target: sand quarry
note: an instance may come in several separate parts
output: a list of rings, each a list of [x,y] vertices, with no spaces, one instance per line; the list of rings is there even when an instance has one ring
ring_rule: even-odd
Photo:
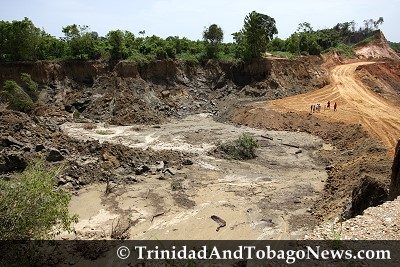
[[[311,207],[322,191],[327,175],[323,166],[315,155],[318,150],[324,149],[328,150],[335,149],[318,138],[306,133],[278,131],[269,131],[215,122],[209,114],[197,114],[159,126],[132,125],[115,127],[102,124],[97,124],[95,129],[84,129],[83,124],[69,123],[63,125],[62,130],[71,137],[85,140],[94,139],[104,142],[118,143],[130,147],[160,150],[173,150],[193,153],[192,164],[169,170],[162,174],[148,174],[135,177],[137,182],[133,184],[113,184],[112,193],[105,194],[106,184],[93,184],[81,190],[73,196],[70,207],[70,211],[79,215],[80,219],[75,227],[77,236],[86,239],[99,239],[109,237],[116,225],[126,225],[126,234],[133,239],[296,239],[311,231],[317,222],[311,213]],[[212,153],[217,144],[223,141],[236,138],[245,131],[257,139],[260,145],[256,159],[245,161],[229,160],[218,158]],[[68,239],[76,236],[64,234],[61,238]],[[213,220],[212,215],[217,217],[222,221]],[[220,225],[221,221],[226,225]]]

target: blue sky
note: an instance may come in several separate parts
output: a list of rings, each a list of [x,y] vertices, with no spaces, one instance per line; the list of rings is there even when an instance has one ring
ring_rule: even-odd
[[[241,29],[245,16],[253,10],[275,18],[280,38],[286,38],[297,29],[298,24],[302,22],[309,22],[315,30],[333,26],[337,23],[355,20],[360,26],[366,18],[376,20],[381,16],[385,19],[381,28],[389,41],[400,42],[399,18],[400,0],[387,0],[383,1],[371,0],[340,0],[336,1],[298,0],[193,0],[150,0],[146,1],[128,0],[89,0],[85,1],[71,0],[3,0],[0,9],[0,20],[21,20],[25,17],[31,19],[36,26],[57,37],[63,36],[62,27],[72,24],[89,25],[92,30],[104,35],[111,30],[119,29],[128,30],[137,35],[139,31],[145,30],[147,35],[157,35],[163,38],[170,36],[186,37],[193,40],[201,39],[204,27],[216,23],[224,30],[224,42],[232,41],[231,34]]]

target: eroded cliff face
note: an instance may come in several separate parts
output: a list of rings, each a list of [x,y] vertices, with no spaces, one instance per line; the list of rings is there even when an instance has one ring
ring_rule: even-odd
[[[273,59],[259,59],[246,64],[215,63],[211,61],[203,66],[188,65],[183,62],[170,60],[154,61],[147,64],[138,64],[131,62],[103,62],[97,61],[75,62],[34,62],[0,63],[0,82],[7,80],[14,80],[18,82],[21,73],[29,73],[34,81],[38,82],[42,91],[40,99],[44,107],[49,107],[70,112],[77,110],[86,117],[95,120],[125,125],[133,123],[159,123],[169,116],[177,117],[192,113],[204,112],[215,113],[228,102],[222,100],[230,99],[230,103],[244,98],[275,99],[320,88],[328,83],[327,73],[320,65],[322,60],[317,57],[305,57],[297,60]]]

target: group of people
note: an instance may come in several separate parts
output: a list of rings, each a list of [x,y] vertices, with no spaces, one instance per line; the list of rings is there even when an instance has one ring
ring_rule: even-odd
[[[311,113],[318,112],[320,112],[321,108],[321,105],[318,103],[314,105],[311,105]],[[326,109],[330,109],[331,103],[328,99],[327,105],[324,107],[324,111]],[[333,109],[335,111],[337,111],[337,104],[338,103],[334,102]]]

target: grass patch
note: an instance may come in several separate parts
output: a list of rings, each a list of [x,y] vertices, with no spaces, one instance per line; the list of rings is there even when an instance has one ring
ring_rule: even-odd
[[[223,63],[230,63],[236,65],[242,62],[242,59],[235,57],[235,54],[231,53],[232,54],[220,53],[218,55],[218,60]]]
[[[256,157],[256,153],[255,155],[256,150],[259,146],[258,142],[251,136],[247,133],[243,133],[238,139],[230,141],[225,142],[219,145],[217,149],[218,150],[224,153],[227,157],[232,159],[241,160],[252,159]]]
[[[145,55],[140,53],[136,53],[132,55],[125,61],[130,62],[134,62],[138,64],[146,64],[154,60],[155,59],[155,55]]]
[[[330,51],[334,51],[341,55],[342,56],[346,58],[354,58],[355,56],[355,55],[354,51],[353,51],[351,46],[341,43],[334,47],[332,47],[324,51],[326,53]]]
[[[370,36],[366,38],[355,44],[354,47],[361,45],[368,44],[374,37],[375,36]]]
[[[110,135],[115,133],[111,130],[96,130],[96,134],[101,135]]]

